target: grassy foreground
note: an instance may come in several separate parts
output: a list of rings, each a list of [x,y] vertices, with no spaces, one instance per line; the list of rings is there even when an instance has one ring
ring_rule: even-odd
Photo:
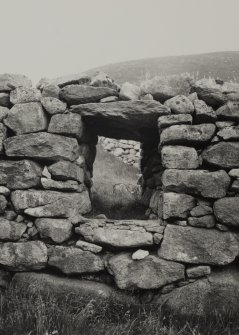
[[[106,335],[207,335],[234,335],[239,334],[239,328],[238,323],[231,323],[225,320],[218,319],[217,321],[207,320],[196,321],[184,320],[176,320],[172,318],[161,317],[159,308],[156,305],[147,310],[141,307],[139,310],[133,310],[128,306],[120,305],[114,302],[108,303],[101,301],[90,300],[87,304],[84,300],[77,302],[77,306],[73,308],[69,297],[64,297],[57,301],[56,297],[49,295],[45,296],[40,294],[30,296],[22,291],[15,289],[8,292],[5,297],[3,294],[0,299],[0,334],[3,335]]]

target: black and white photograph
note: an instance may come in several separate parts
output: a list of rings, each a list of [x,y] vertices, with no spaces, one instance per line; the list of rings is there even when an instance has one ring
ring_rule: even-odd
[[[0,254],[0,335],[239,335],[239,0],[0,0]]]

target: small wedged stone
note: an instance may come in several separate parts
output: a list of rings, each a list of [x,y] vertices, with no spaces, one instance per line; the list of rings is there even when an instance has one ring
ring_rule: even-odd
[[[231,186],[230,190],[233,192],[234,192],[238,193],[239,191],[239,180],[234,180]]]
[[[162,164],[164,168],[173,169],[197,169],[199,166],[199,161],[197,152],[194,148],[190,147],[175,145],[168,145],[163,147],[161,151]]]
[[[168,100],[166,100],[164,104],[171,109],[172,113],[177,114],[192,114],[194,111],[194,107],[193,103],[185,96],[183,95],[178,95]]]
[[[233,126],[237,123],[233,121],[217,121],[216,123],[215,121],[216,127],[220,130],[221,130],[226,127],[228,127]]]
[[[198,217],[205,216],[205,215],[212,214],[213,212],[212,208],[206,205],[202,204],[195,206],[190,212],[190,215],[194,217]]]
[[[0,240],[9,241],[16,241],[20,239],[23,234],[26,230],[26,224],[10,221],[2,217],[0,219]]]
[[[41,93],[38,89],[34,88],[29,88],[21,86],[16,88],[10,92],[10,101],[13,105],[18,104],[26,103],[31,102],[39,102],[41,98]]]
[[[84,251],[89,251],[93,253],[99,253],[104,249],[101,246],[91,243],[81,240],[78,240],[76,243],[76,247],[77,247],[83,250]]]
[[[197,227],[208,228],[212,228],[214,227],[216,223],[215,218],[213,215],[204,215],[206,216],[195,217],[191,217],[188,219],[188,223],[190,226]]]
[[[40,132],[35,134],[26,134],[18,136],[11,137],[5,140],[4,143],[6,155],[10,157],[25,157],[42,159],[52,161],[57,161],[63,159],[73,161],[79,156],[79,146],[76,139],[63,136],[59,135],[51,134],[44,132]]]
[[[64,181],[67,180],[74,180],[80,182],[78,183],[83,183],[84,181],[84,172],[83,168],[78,165],[79,164],[72,163],[68,161],[59,161],[55,163],[49,166],[48,165],[48,169],[51,174],[55,179]]]
[[[55,246],[50,248],[48,264],[53,267],[57,268],[61,271],[66,274],[72,274],[91,273],[98,272],[104,270],[104,264],[100,256],[88,251],[84,251],[78,248],[70,247],[59,246]]]
[[[0,186],[0,195],[8,196],[10,194],[10,190],[6,187],[4,186]]]
[[[186,269],[186,273],[188,278],[197,278],[210,275],[211,271],[211,270],[210,266],[206,266],[200,265],[202,266],[191,267]]]
[[[194,121],[197,123],[213,123],[216,121],[217,117],[216,112],[202,100],[196,100],[192,103],[194,104],[195,112]]]
[[[72,219],[78,217],[79,215],[88,213],[91,209],[91,204],[88,192],[84,191],[80,193],[68,193],[46,190],[30,190],[24,191],[18,190],[11,193],[11,201],[14,207],[17,212],[23,212],[34,217],[59,217],[68,218],[68,217]]]
[[[162,181],[164,190],[169,191],[179,192],[202,196],[206,198],[221,198],[225,196],[230,184],[230,178],[227,173],[223,170],[212,172],[205,170],[186,170],[168,169],[163,172]]]
[[[239,121],[239,102],[235,101],[228,101],[227,103],[216,110],[216,113],[219,120],[221,120]]]
[[[146,258],[148,255],[149,257],[149,252],[150,251],[146,250],[139,249],[132,254],[132,259],[135,260],[140,260]]]
[[[63,219],[57,219],[41,218],[35,220],[35,225],[42,239],[46,238],[50,238],[53,242],[57,243],[61,243],[66,241],[71,237],[72,233],[72,225],[70,221]]]
[[[44,189],[49,190],[53,190],[73,192],[77,192],[79,189],[79,185],[77,181],[70,180],[62,181],[58,181],[51,179],[45,178],[41,178],[41,184]]]
[[[221,232],[215,229],[209,229],[189,227],[183,227],[172,225],[167,225],[164,232],[164,238],[160,248],[159,247],[158,253],[159,257],[165,259],[180,262],[192,264],[224,265],[232,263],[238,255],[239,251],[238,235],[228,232]]]
[[[120,99],[116,96],[111,96],[104,98],[100,100],[100,103],[106,103],[118,101]]]
[[[157,232],[163,233],[164,227],[160,226],[160,221],[156,220],[145,221],[143,220],[116,220],[90,219],[88,220],[83,218],[80,222],[80,226],[75,228],[75,232],[83,236],[86,241],[95,243],[100,245],[113,247],[117,248],[134,247],[138,247],[150,245],[153,245],[153,237],[152,233]]]
[[[30,102],[26,103],[22,103],[14,105],[9,111],[7,116],[4,120],[4,124],[12,130],[15,134],[19,135],[27,133],[32,133],[42,131],[47,129],[48,121],[45,113],[40,103],[36,102]]]
[[[66,107],[67,109],[66,103],[65,103],[54,97],[44,97],[41,99],[41,103],[44,108],[48,114],[49,113],[50,115],[61,114],[62,114],[66,112]]]
[[[221,130],[217,133],[217,136],[225,141],[230,140],[239,140],[239,126],[229,126],[231,127],[226,127]]]
[[[47,166],[44,166],[42,173],[42,177],[49,178],[47,179],[51,179],[51,175],[49,171],[48,170]]]
[[[0,106],[6,107],[10,107],[10,95],[7,93],[0,93]]]
[[[230,177],[239,179],[239,167],[237,170],[236,168],[231,170],[228,172],[228,173]]]
[[[158,119],[158,127],[160,131],[165,128],[169,127],[173,125],[182,125],[180,124],[191,125],[192,123],[192,116],[189,114],[177,114],[175,115],[168,115],[160,116]]]
[[[141,93],[142,93],[140,87],[137,86],[137,85],[127,82],[125,82],[121,87],[119,94],[119,98],[122,100],[139,100]]]
[[[25,87],[30,88],[32,87],[32,83],[31,80],[24,75],[20,74],[12,74],[6,73],[0,75],[0,92],[9,92],[16,88],[21,86]]]
[[[231,227],[238,227],[239,225],[239,197],[225,197],[214,202],[214,212],[216,217],[218,221],[224,225]]]
[[[0,264],[10,270],[15,271],[23,271],[40,270],[46,267],[47,261],[47,247],[43,242],[39,241],[30,241],[28,242],[12,242],[0,243]]]
[[[5,186],[9,189],[24,189],[33,187],[37,187],[40,183],[40,178],[42,171],[42,167],[37,163],[30,160],[11,161],[9,160],[0,160],[0,184]]]
[[[152,95],[148,93],[149,94],[144,94],[140,96],[140,100],[154,100],[154,99]]]
[[[84,85],[69,85],[63,88],[62,88],[59,95],[61,100],[65,102],[69,105],[74,105],[95,102],[99,102],[100,100],[109,96],[117,95],[117,91],[108,87],[96,87]]]
[[[83,137],[84,126],[80,115],[72,113],[68,113],[63,115],[57,114],[52,116],[50,122],[48,129],[48,132],[58,134],[75,137],[79,139],[79,140]]]
[[[206,124],[194,125],[174,125],[167,128],[163,130],[160,136],[160,144],[183,144],[187,145],[196,144],[202,144],[206,143],[210,141],[214,135],[216,128],[217,127],[213,124],[207,123]]]
[[[191,209],[195,207],[195,201],[194,197],[191,196],[186,194],[182,194],[170,192],[166,192],[164,193],[163,194],[163,217],[164,219],[175,218],[186,218],[189,214]]]
[[[153,289],[160,288],[166,285],[179,280],[184,279],[184,265],[178,263],[165,261],[155,256],[150,255],[143,259],[139,260],[133,260],[130,253],[121,253],[110,258],[108,262],[107,267],[108,271],[114,276],[115,281],[117,285],[120,289],[125,289],[129,290],[134,289]]]
[[[214,145],[210,146],[203,151],[202,156],[204,162],[208,163],[214,166],[216,166],[220,168],[227,169],[239,168],[239,142],[221,142]]]

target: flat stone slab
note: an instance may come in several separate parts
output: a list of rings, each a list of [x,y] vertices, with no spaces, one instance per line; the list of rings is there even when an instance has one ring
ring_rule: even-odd
[[[158,127],[160,131],[165,128],[169,127],[173,125],[187,124],[191,125],[192,123],[192,115],[188,114],[175,114],[177,115],[171,114],[173,115],[168,115],[160,116],[158,119]]]
[[[133,260],[130,253],[123,253],[115,256],[109,259],[107,267],[108,271],[114,276],[115,281],[117,285],[120,289],[125,289],[129,290],[134,289],[155,289],[179,280],[184,278],[184,266],[178,263],[166,261],[159,258],[155,256],[150,255],[141,260]]]
[[[40,186],[40,179],[42,171],[41,166],[37,163],[30,160],[11,161],[9,160],[0,160],[0,184],[5,186],[10,189],[24,189],[34,187]]]
[[[238,227],[239,225],[239,197],[227,197],[218,200],[214,202],[214,209],[215,215],[218,221],[225,225],[232,227]]]
[[[186,170],[168,169],[164,171],[162,177],[162,181],[164,190],[169,191],[173,191],[181,193],[186,193],[194,195],[198,195],[202,196],[206,198],[221,198],[225,196],[230,184],[230,178],[227,173],[223,170],[212,172],[205,170]]]
[[[184,145],[202,144],[206,143],[210,141],[214,135],[216,128],[214,124],[207,123],[209,124],[191,125],[174,125],[163,130],[160,136],[160,144],[186,144]]]
[[[100,245],[113,247],[117,248],[134,247],[138,247],[150,245],[153,245],[153,233],[163,233],[164,227],[160,225],[160,221],[154,220],[147,221],[145,220],[115,220],[93,219],[86,219],[85,224],[83,219],[80,223],[80,226],[75,228],[75,232],[83,236],[86,241],[98,244]]]
[[[43,242],[39,241],[31,241],[27,242],[8,242],[0,244],[0,264],[10,270],[15,271],[23,271],[36,270],[40,270],[46,267],[47,261],[47,247]]]
[[[139,100],[135,101],[124,101],[104,103],[95,103],[73,106],[71,108],[72,113],[79,113],[82,117],[84,121],[95,129],[95,131],[98,135],[107,137],[131,139],[138,141],[148,139],[154,137],[158,138],[157,120],[159,116],[168,115],[171,113],[170,109],[156,101],[144,100]]]
[[[91,204],[88,192],[84,191],[80,193],[68,193],[46,190],[32,190],[24,191],[18,190],[11,193],[11,200],[14,207],[17,212],[24,212],[29,215],[35,217],[46,217],[77,218],[79,215],[88,213],[91,209]]]
[[[22,135],[11,137],[5,140],[4,144],[7,156],[12,157],[25,157],[41,159],[53,161],[64,159],[66,160],[73,161],[79,156],[79,146],[76,139],[63,136],[59,135],[51,134],[44,132],[35,133]]]
[[[99,102],[100,100],[109,96],[117,95],[116,91],[108,87],[96,87],[85,85],[69,85],[63,88],[62,88],[59,94],[60,98],[69,105],[73,105],[89,103],[93,102]]]
[[[238,235],[228,232],[223,232],[213,229],[208,229],[188,227],[183,227],[172,225],[167,225],[164,234],[164,238],[160,248],[159,247],[158,253],[159,257],[164,259],[186,263],[193,264],[223,265],[225,265],[233,262],[239,253]]]
[[[102,271],[105,267],[101,257],[93,253],[88,251],[84,251],[78,248],[70,247],[59,246],[55,246],[50,248],[49,254],[49,258],[48,263],[49,265],[58,269],[66,274],[71,274],[92,273]]]
[[[239,166],[239,142],[220,142],[205,149],[202,154],[202,157],[205,162],[223,169],[229,169],[238,168]]]

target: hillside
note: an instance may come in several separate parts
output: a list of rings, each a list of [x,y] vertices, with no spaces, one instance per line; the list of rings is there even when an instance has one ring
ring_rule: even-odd
[[[137,83],[141,82],[143,80],[151,78],[157,75],[163,75],[178,74],[186,72],[192,73],[198,78],[211,76],[217,78],[228,81],[228,80],[239,81],[239,52],[236,51],[232,52],[219,52],[193,55],[164,57],[150,58],[130,61],[106,65],[104,66],[89,70],[88,73],[91,73],[100,70],[106,73],[118,83],[120,84],[126,81]]]

